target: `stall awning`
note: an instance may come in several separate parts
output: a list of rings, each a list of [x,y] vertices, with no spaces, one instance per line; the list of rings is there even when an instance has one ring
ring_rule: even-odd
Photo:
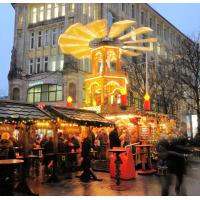
[[[46,106],[45,109],[48,112],[56,119],[58,117],[63,120],[73,123],[77,123],[78,125],[93,126],[99,127],[100,126],[113,126],[114,124],[110,121],[106,119],[102,116],[92,111],[90,111],[79,109],[66,108],[62,107],[50,106]]]
[[[51,116],[47,113],[46,112],[41,110],[35,105],[27,103],[23,103],[15,101],[11,101],[8,100],[4,101],[0,101],[0,121],[7,120],[29,120],[33,121],[36,120],[50,120],[51,118]]]

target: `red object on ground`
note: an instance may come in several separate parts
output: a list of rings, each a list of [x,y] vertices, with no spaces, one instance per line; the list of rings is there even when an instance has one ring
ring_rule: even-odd
[[[126,148],[126,152],[120,154],[120,159],[121,157],[122,162],[120,166],[120,178],[123,179],[127,180],[131,179],[136,178],[135,164],[134,161],[132,153],[131,148]],[[113,154],[110,160],[110,176],[113,178],[117,177],[116,176],[116,166],[115,162],[116,158],[116,155]],[[121,148],[119,147],[113,147],[116,148]],[[124,147],[123,149],[125,149]]]
[[[149,111],[151,109],[150,106],[150,100],[144,100],[144,111]]]

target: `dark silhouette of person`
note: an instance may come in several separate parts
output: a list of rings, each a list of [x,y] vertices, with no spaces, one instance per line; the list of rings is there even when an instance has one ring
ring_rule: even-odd
[[[81,165],[83,172],[80,177],[80,180],[83,182],[88,182],[92,179],[95,180],[100,181],[103,179],[98,179],[94,173],[91,168],[91,153],[90,153],[92,146],[90,137],[90,133],[88,134],[87,134],[83,141],[82,146],[82,150],[81,154],[83,159]]]
[[[175,189],[176,195],[180,195],[180,191],[183,181],[183,177],[185,173],[186,169],[186,164],[187,154],[184,153],[188,153],[190,152],[179,143],[178,139],[174,139],[172,138],[170,142],[165,139],[160,140],[158,144],[157,143],[158,160],[160,166],[164,166],[167,167],[168,172],[165,176],[161,176],[161,193],[164,197],[165,196],[169,195],[169,188],[172,182],[172,175],[174,174],[176,177],[176,182]]]
[[[11,195],[13,194],[14,184],[14,170],[13,166],[0,166],[0,196],[2,196],[7,195],[5,196]],[[10,138],[10,134],[7,132],[6,132],[1,135],[0,146],[0,159],[13,159],[15,158],[15,154],[13,146],[13,144]]]
[[[43,161],[44,163],[44,168],[45,174],[49,174],[49,172],[48,168],[50,168],[49,164],[50,165],[52,165],[55,158],[55,155],[53,154],[54,152],[54,148],[53,137],[48,137],[47,141],[44,145],[43,155],[44,155]]]
[[[113,130],[110,132],[109,137],[110,144],[110,148],[116,147],[120,147],[121,143],[119,137],[117,127],[115,126]]]

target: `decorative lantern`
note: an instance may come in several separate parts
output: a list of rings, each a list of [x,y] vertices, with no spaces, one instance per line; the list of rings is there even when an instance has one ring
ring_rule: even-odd
[[[72,100],[73,102],[73,100],[71,96],[68,96],[67,98],[67,102],[66,106],[70,108],[73,106]]]
[[[151,106],[150,105],[150,96],[147,94],[145,94],[144,99],[144,111],[150,111],[151,107],[150,109]]]
[[[121,99],[120,103],[121,101],[121,108],[125,110],[128,105],[127,96],[126,90],[124,89],[122,89],[121,92],[120,101]]]

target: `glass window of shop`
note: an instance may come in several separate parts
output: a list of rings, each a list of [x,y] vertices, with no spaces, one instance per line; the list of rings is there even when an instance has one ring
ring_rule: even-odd
[[[52,46],[55,46],[57,43],[57,29],[55,27],[52,31]]]
[[[47,9],[46,18],[47,20],[51,19],[51,4],[47,4]]]
[[[54,6],[54,18],[57,18],[59,15],[59,4],[55,3]]]
[[[30,35],[30,49],[33,49],[34,47],[34,32],[31,32]]]
[[[37,58],[36,67],[36,71],[35,69],[36,73],[40,73],[41,71],[41,59],[39,58]]]
[[[74,3],[70,3],[69,6],[69,12],[73,13],[75,8],[75,4]]]
[[[63,70],[64,64],[64,55],[60,55],[60,61],[59,65],[60,63],[59,70],[62,71]]]
[[[63,2],[61,5],[61,16],[65,16],[65,4]]]
[[[49,30],[45,30],[44,35],[44,46],[47,47],[49,43]]]
[[[44,19],[44,6],[40,6],[39,9],[39,21],[43,21]]]
[[[51,56],[50,59],[50,64],[48,66],[48,71],[56,71],[56,58],[58,57],[54,56]]]
[[[38,48],[42,46],[42,31],[39,31],[38,33],[37,44]]]
[[[29,74],[33,74],[33,59],[30,59],[29,62]]]
[[[62,101],[63,99],[63,91],[62,86],[50,84],[42,84],[44,85],[39,85],[31,88],[28,90],[27,101],[31,103],[40,102],[51,102]]]
[[[44,71],[47,72],[48,70],[48,57],[44,57],[44,61],[43,59],[44,63]]]
[[[37,21],[37,8],[35,6],[33,9],[32,7],[31,13],[32,23],[36,23]]]

